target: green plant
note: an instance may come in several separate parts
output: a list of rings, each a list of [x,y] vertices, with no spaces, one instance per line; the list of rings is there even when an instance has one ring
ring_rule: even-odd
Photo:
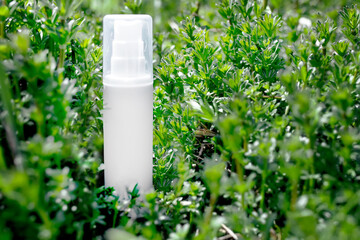
[[[215,5],[215,1],[161,1],[170,11],[160,11],[162,7],[143,1],[126,1],[123,5],[107,0],[102,8],[97,8],[98,1],[23,1],[3,1],[0,12],[0,239],[212,239],[356,239],[360,232],[359,183],[360,177],[360,74],[360,9],[350,1],[284,1],[224,0]],[[137,187],[129,191],[129,201],[120,201],[111,188],[103,188],[102,152],[103,148],[101,111],[102,107],[102,28],[101,15],[111,5],[113,11],[140,13],[148,11],[160,14],[154,16],[156,33],[154,39],[154,183],[155,191],[145,196],[139,196]]]

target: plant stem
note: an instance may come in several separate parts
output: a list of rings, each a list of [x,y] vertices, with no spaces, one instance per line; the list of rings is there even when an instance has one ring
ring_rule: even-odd
[[[244,178],[243,167],[240,163],[238,159],[235,159],[236,173],[237,173],[240,184],[244,184]],[[243,191],[241,194],[241,202],[243,209],[246,209],[245,202],[245,194]]]
[[[19,156],[18,143],[16,132],[16,121],[14,117],[14,111],[11,99],[13,99],[12,95],[12,91],[9,91],[11,88],[8,78],[2,65],[0,65],[0,99],[2,103],[2,106],[7,114],[0,119],[6,133],[6,138],[11,151],[12,156],[15,167],[19,170],[23,170],[23,165],[22,158]],[[17,155],[18,157],[17,161],[14,160]]]
[[[59,55],[58,70],[62,69],[64,67],[65,53],[65,47],[62,47],[61,45]],[[63,71],[61,71],[61,73],[59,74],[59,78],[58,80],[60,85],[62,83],[64,75],[63,77]]]
[[[294,181],[292,185],[291,194],[290,210],[294,210],[296,202],[297,202],[297,185],[298,185],[297,181]]]
[[[310,167],[310,176],[311,174],[309,181],[309,194],[314,188],[314,182],[315,168],[314,163],[315,165],[314,156],[314,152],[312,152],[311,156]],[[314,145],[315,140],[313,139],[312,135],[309,136],[310,142],[309,140],[310,148],[312,151],[315,151],[315,143]]]
[[[118,201],[116,201],[115,208],[115,210],[113,218],[113,223],[112,228],[115,228],[116,227],[116,223],[118,212]]]
[[[199,2],[201,1],[197,1],[196,4],[196,8],[194,12],[192,14],[193,16],[198,17],[199,17],[199,12],[201,3]]]
[[[268,0],[264,0],[263,5],[263,10],[265,10],[268,4]]]
[[[260,206],[263,211],[265,211],[265,188],[267,173],[267,159],[265,159],[264,162],[264,167],[262,175],[261,192],[261,197]]]
[[[0,21],[0,39],[3,39],[5,35],[4,32],[4,28],[5,26],[3,21]]]
[[[207,207],[204,223],[205,228],[206,227],[205,234],[206,236],[207,230],[210,225],[211,220],[213,211],[214,210],[217,199],[217,195],[213,194],[211,194],[210,199],[210,205],[208,209]]]

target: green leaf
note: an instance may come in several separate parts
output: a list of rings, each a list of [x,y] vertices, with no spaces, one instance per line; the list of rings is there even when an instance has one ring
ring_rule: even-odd
[[[3,20],[9,17],[10,13],[9,8],[6,6],[0,6],[0,19]]]

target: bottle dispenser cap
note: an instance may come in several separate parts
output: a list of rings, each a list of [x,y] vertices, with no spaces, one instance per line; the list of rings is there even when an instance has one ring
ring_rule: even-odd
[[[152,83],[152,18],[148,15],[107,15],[104,19],[104,34],[103,57],[103,65],[104,83],[119,85],[128,84],[146,83],[148,82]]]

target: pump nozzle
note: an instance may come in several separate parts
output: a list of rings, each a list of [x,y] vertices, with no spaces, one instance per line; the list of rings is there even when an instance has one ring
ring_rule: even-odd
[[[140,21],[136,21],[116,20],[114,23],[114,37],[112,45],[111,68],[111,75],[115,75],[120,74],[124,76],[131,77],[138,76],[145,73],[144,42],[142,38],[143,23]]]
[[[128,85],[149,84],[153,82],[152,78],[153,72],[153,63],[152,54],[153,50],[152,46],[152,18],[148,15],[141,15],[121,14],[119,15],[108,15],[104,17],[103,52],[103,69],[104,83],[120,86]]]

